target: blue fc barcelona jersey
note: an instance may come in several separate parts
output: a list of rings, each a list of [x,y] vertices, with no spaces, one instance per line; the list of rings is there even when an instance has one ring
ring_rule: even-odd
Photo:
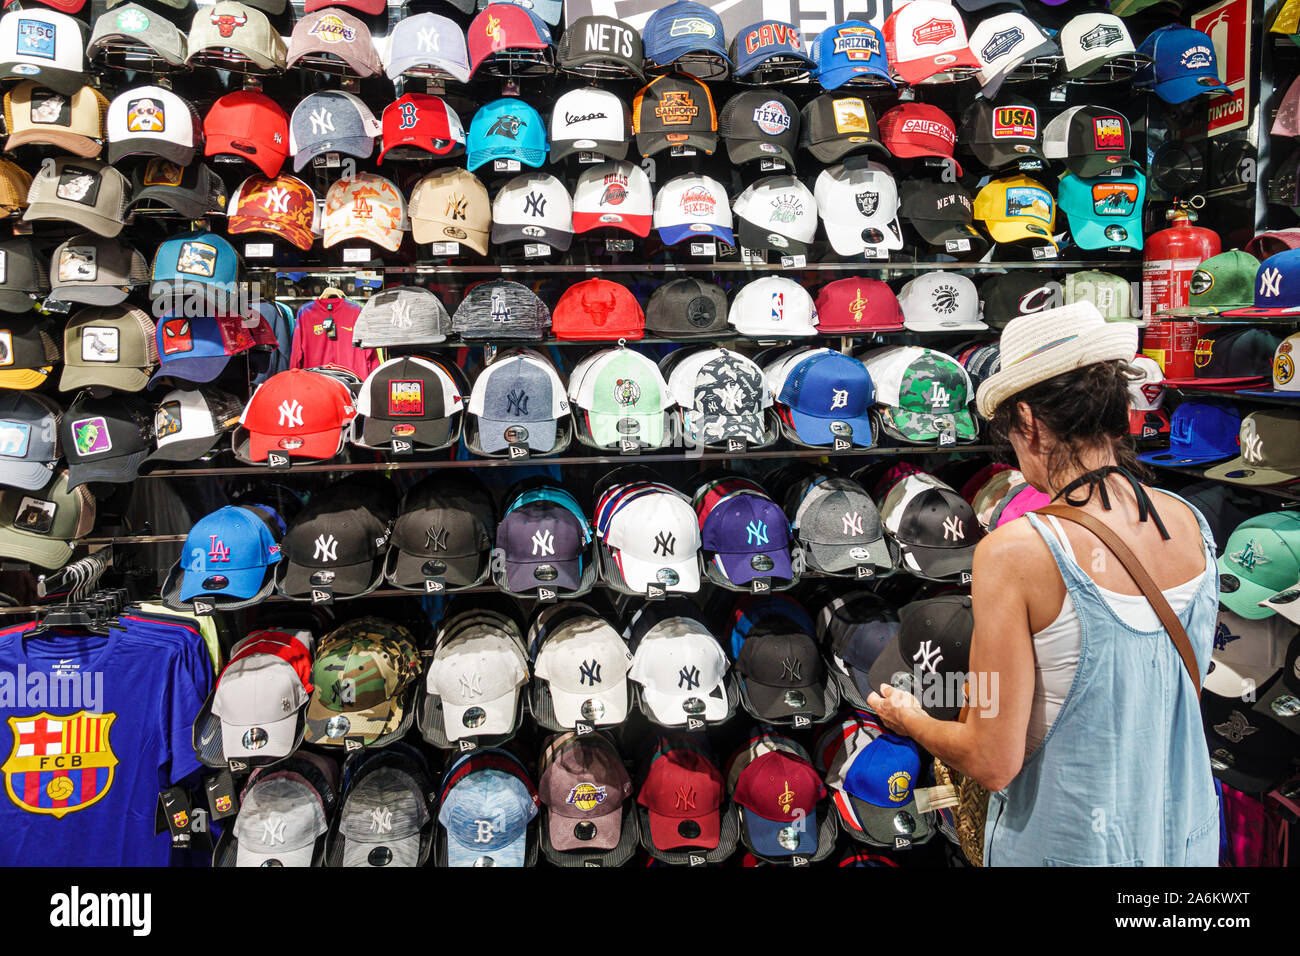
[[[5,792],[0,797],[0,866],[167,866],[172,858],[169,833],[154,834],[158,793],[200,768],[191,745],[191,727],[209,691],[210,673],[194,666],[181,641],[161,639],[157,633],[127,625],[104,635],[52,632],[23,640],[21,627],[0,632],[0,758]]]

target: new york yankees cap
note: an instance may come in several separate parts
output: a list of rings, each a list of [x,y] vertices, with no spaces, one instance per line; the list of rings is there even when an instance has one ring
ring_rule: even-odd
[[[602,726],[621,724],[628,713],[631,695],[627,677],[632,661],[632,654],[620,634],[605,620],[592,614],[575,613],[551,626],[539,628],[540,637],[535,650],[534,675],[545,682],[558,724],[567,728],[586,721]]]
[[[656,287],[652,293],[646,307],[646,327],[648,331],[671,337],[703,337],[714,338],[728,331],[727,321],[728,309],[725,291],[717,284],[690,277],[684,277],[671,280]]]
[[[417,451],[430,451],[446,447],[459,439],[461,416],[464,406],[462,385],[444,363],[415,356],[403,356],[386,361],[372,371],[364,382],[356,404],[356,420],[353,426],[354,441],[364,447],[391,449],[397,441],[407,442]]]
[[[1220,577],[1220,604],[1246,620],[1263,620],[1277,612],[1265,602],[1280,592],[1293,588],[1300,577],[1300,516],[1286,511],[1272,511],[1250,517],[1231,532],[1217,563]]]
[[[232,235],[256,232],[274,235],[305,251],[310,249],[319,230],[315,194],[305,182],[287,173],[271,177],[256,175],[248,177],[236,189],[230,199],[228,209],[228,233]]]
[[[345,428],[356,415],[355,400],[350,390],[339,380],[312,370],[290,369],[271,376],[256,389],[246,405],[232,440],[236,456],[245,461],[266,462],[271,451],[289,457],[321,460],[334,457],[342,448]]]
[[[735,803],[740,809],[743,836],[747,846],[760,858],[783,860],[797,854],[807,857],[815,856],[820,848],[821,813],[819,807],[826,793],[823,783],[801,746],[786,738],[764,732],[735,755],[728,764],[727,777]]]
[[[282,542],[283,560],[277,569],[276,586],[281,593],[294,598],[309,598],[313,588],[331,588],[335,598],[353,597],[372,591],[383,579],[384,554],[397,510],[397,491],[388,479],[362,475],[347,478],[318,491],[290,524]]]
[[[86,27],[79,19],[39,6],[11,9],[0,18],[0,79],[17,79],[32,80],[69,97],[86,83]]]
[[[480,372],[474,382],[467,410],[475,423],[472,439],[475,450],[490,455],[504,452],[513,444],[526,444],[530,452],[542,454],[554,453],[567,444],[569,405],[564,384],[553,364],[539,352],[529,349],[518,349],[500,355]]]
[[[936,580],[948,580],[970,571],[978,533],[977,523],[971,506],[956,491],[933,476],[922,472],[912,472],[897,479],[880,500],[879,508],[885,530],[900,547],[900,567],[916,576]]]
[[[1207,478],[1249,485],[1266,485],[1292,482],[1300,477],[1300,447],[1295,440],[1296,430],[1300,425],[1300,410],[1289,408],[1256,410],[1242,418],[1239,434],[1240,452],[1235,458],[1209,469],[1205,474]]]
[[[805,546],[812,566],[829,573],[845,572],[865,566],[880,574],[891,572],[894,563],[878,510],[866,491],[853,480],[839,476],[829,475],[809,483],[795,504],[793,519],[797,539]]]
[[[469,57],[464,30],[449,18],[432,12],[424,12],[402,18],[393,26],[384,55],[385,72],[389,79],[395,80],[404,73],[422,68],[445,72],[458,82],[468,83],[470,75]]]
[[[559,851],[609,851],[619,847],[624,838],[624,805],[632,796],[632,781],[613,742],[603,733],[581,735],[570,731],[548,741],[539,760],[539,796],[546,809],[546,834],[551,847]]]
[[[828,663],[836,677],[844,700],[856,707],[863,707],[870,688],[868,677],[869,668],[896,633],[899,625],[896,610],[871,590],[854,590],[830,599],[818,612],[816,624],[818,640],[822,643]]]
[[[168,19],[140,4],[132,2],[107,10],[95,20],[86,52],[88,57],[93,59],[120,43],[128,47],[143,45],[160,57],[172,67],[181,67],[185,65],[187,53],[186,36]]]
[[[372,155],[375,141],[382,133],[382,125],[362,99],[347,91],[325,90],[308,95],[294,108],[289,125],[289,153],[293,158],[294,170],[299,171],[316,156],[334,152],[365,159]]]
[[[454,242],[466,245],[483,257],[487,255],[491,222],[491,205],[486,188],[473,174],[459,168],[447,168],[433,171],[421,178],[412,191],[408,208],[412,236],[416,243]]]
[[[711,850],[720,847],[724,806],[727,802],[722,774],[707,749],[695,745],[684,735],[664,735],[658,739],[641,763],[638,773],[638,803],[641,807],[640,821],[649,846],[660,851],[679,851],[689,848]]]
[[[465,150],[466,135],[458,115],[441,97],[416,93],[407,93],[386,107],[382,115],[382,146],[377,161],[380,165],[391,151],[393,159],[424,159],[429,154],[436,156],[456,156]]]
[[[204,156],[227,154],[238,156],[253,164],[267,177],[275,177],[290,156],[290,118],[274,100],[260,91],[242,90],[226,94],[213,103],[204,118]]]
[[[681,410],[684,435],[691,440],[709,445],[724,444],[728,439],[739,438],[760,448],[771,443],[776,439],[766,421],[765,410],[772,405],[772,396],[764,380],[762,368],[746,355],[722,348],[704,348],[687,352],[672,366],[667,378],[670,393]]]
[[[98,90],[85,85],[70,96],[45,88],[35,81],[25,81],[18,84],[4,96],[5,125],[9,133],[4,149],[9,153],[21,145],[34,143],[54,145],[74,155],[90,158],[100,154],[105,137],[105,122],[109,103]]]
[[[72,316],[64,330],[63,360],[64,366],[59,385],[60,391],[72,391],[85,386],[100,385],[126,392],[137,392],[144,388],[159,360],[155,338],[155,324],[143,310],[127,305],[84,308]]]
[[[885,683],[915,695],[926,713],[938,720],[955,720],[965,701],[947,700],[947,689],[961,686],[969,669],[969,656],[974,623],[970,595],[954,592],[906,604],[899,611],[900,626],[895,637],[883,650],[868,672],[871,689],[878,693]],[[945,693],[927,692],[926,682],[934,681]],[[915,681],[919,674],[921,683]]]
[[[445,341],[451,330],[451,318],[441,301],[431,290],[415,286],[384,289],[369,298],[363,304],[353,328],[353,344],[366,348],[377,348],[421,344],[436,344]]]
[[[794,101],[784,94],[770,90],[746,90],[732,96],[725,104],[719,117],[719,132],[726,146],[729,160],[735,164],[764,159],[777,159],[791,169],[795,168],[795,154],[799,139],[800,125],[800,113]]]
[[[625,161],[602,163],[586,167],[579,177],[573,193],[573,226],[576,234],[602,228],[617,228],[641,237],[648,235],[651,227],[653,211],[653,198],[649,177],[637,164]]]
[[[870,714],[859,711],[828,727],[819,737],[814,748],[815,766],[823,772],[841,823],[850,837],[861,842],[896,849],[900,840],[916,843],[928,840],[933,833],[932,814],[921,814],[916,805],[912,790],[921,782],[919,753],[913,741],[888,732]]]
[[[368,27],[362,20],[342,9],[333,8],[308,12],[294,24],[287,51],[286,68],[292,68],[305,57],[312,55],[337,58],[353,73],[362,78],[378,75],[383,69]]]
[[[211,451],[222,438],[238,424],[243,402],[233,396],[212,388],[173,389],[164,395],[154,411],[154,435],[156,449],[145,459],[146,463],[162,461],[169,462],[196,461]]]
[[[1064,74],[1068,80],[1088,77],[1118,58],[1135,54],[1136,49],[1124,21],[1113,13],[1089,11],[1075,16],[1062,27],[1059,36],[1064,62]]]
[[[399,766],[377,766],[365,773],[348,790],[339,819],[338,831],[342,844],[341,866],[346,867],[418,867],[426,861],[431,844],[429,801],[417,779]]]
[[[256,779],[241,795],[240,809],[232,830],[235,867],[310,867],[315,859],[318,840],[328,832],[329,827],[319,795],[301,776],[290,771],[279,771]]]
[[[449,588],[472,586],[480,582],[488,572],[487,553],[491,547],[495,525],[494,505],[486,487],[473,475],[436,471],[409,488],[403,496],[385,566],[385,575],[389,582],[398,588],[423,590],[425,579],[443,577]]]
[[[490,102],[479,108],[472,118],[467,139],[466,169],[472,171],[494,159],[513,159],[526,166],[539,167],[546,162],[548,151],[548,137],[546,124],[536,109],[516,97],[507,97]]]
[[[33,179],[27,197],[28,206],[23,215],[23,221],[55,219],[74,223],[97,234],[109,237],[118,236],[124,225],[130,187],[123,174],[114,167],[95,160],[68,157],[46,158]]]
[[[644,54],[641,36],[631,25],[614,17],[594,15],[580,17],[569,23],[560,39],[557,50],[558,63],[562,70],[587,75],[605,76],[606,71],[633,76],[644,82]]]
[[[826,670],[813,637],[794,628],[760,625],[746,637],[736,658],[734,669],[739,679],[741,698],[746,710],[759,720],[788,722],[796,715],[809,716],[816,720],[824,719],[835,707],[829,699]]]
[[[301,712],[309,700],[311,688],[311,650],[314,640],[309,632],[260,631],[249,634],[233,648],[231,659],[219,676],[209,712],[220,721],[223,757],[257,760],[287,757],[301,742]]]
[[[1166,449],[1145,452],[1138,455],[1139,460],[1147,464],[1178,466],[1205,464],[1237,456],[1240,450],[1239,435],[1241,424],[1241,411],[1234,406],[1222,402],[1193,400],[1181,402],[1174,410],[1170,418],[1169,445]]]
[[[689,600],[675,598],[662,603],[644,604],[629,623],[625,633],[634,652],[629,679],[639,686],[639,700],[642,711],[656,723],[667,727],[681,727],[691,717],[714,723],[725,720],[730,712],[726,679],[729,662],[721,644],[701,618],[700,612]]]
[[[514,637],[502,629],[483,622],[465,627],[438,643],[426,675],[426,691],[440,700],[447,740],[507,735],[516,729],[519,716],[518,695],[528,685],[529,669],[524,649]]]
[[[1300,248],[1292,248],[1274,254],[1263,260],[1258,267],[1255,280],[1253,303],[1251,307],[1224,311],[1221,315],[1234,318],[1261,317],[1285,317],[1300,312]]]
[[[702,549],[706,552],[705,559],[731,584],[744,587],[756,578],[765,577],[789,581],[793,578],[790,555],[790,531],[788,519],[771,498],[754,492],[743,491],[722,499],[710,508],[703,497],[696,504],[696,511],[700,524]]]
[[[626,157],[632,133],[631,115],[625,100],[610,91],[593,88],[568,90],[555,100],[550,119],[550,161],[554,163],[576,153],[596,153],[613,160],[622,160]]]
[[[549,497],[543,497],[509,508],[496,528],[496,547],[504,553],[504,589],[516,594],[535,593],[540,586],[563,591],[576,591],[582,586],[590,533],[584,519],[560,501]]]
[[[905,328],[916,331],[983,331],[989,328],[980,318],[980,296],[972,280],[960,273],[935,270],[924,273],[905,284],[898,294],[898,301],[903,312]]]
[[[482,283],[469,290],[453,315],[453,328],[462,339],[541,340],[551,324],[551,313],[543,301],[528,287],[510,280],[497,279]]]
[[[35,393],[5,390],[0,392],[0,485],[29,490],[39,490],[50,483],[62,454],[59,444],[58,427],[62,411],[56,401]]]
[[[564,183],[549,173],[534,172],[522,174],[511,179],[497,193],[492,204],[491,243],[499,245],[515,242],[540,242],[560,251],[567,251],[571,245],[574,229],[571,197]]]
[[[404,732],[413,720],[412,698],[422,665],[412,634],[401,625],[385,619],[368,616],[348,620],[321,638],[313,663],[311,699],[307,707],[306,743],[352,749],[358,744],[384,747]]]
[[[624,501],[615,503],[606,520],[602,541],[608,561],[607,569],[613,571],[627,591],[643,595],[649,585],[663,586],[668,592],[693,593],[699,590],[700,580],[699,548],[700,532],[693,508],[685,495],[654,487],[639,494],[627,494]]]

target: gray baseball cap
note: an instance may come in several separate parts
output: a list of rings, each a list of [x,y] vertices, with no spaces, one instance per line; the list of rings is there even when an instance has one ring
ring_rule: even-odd
[[[172,66],[183,66],[188,52],[184,34],[168,19],[136,3],[129,3],[107,11],[96,20],[86,54],[92,57],[120,42],[128,44],[143,44]]]
[[[464,339],[492,339],[541,340],[551,325],[550,310],[535,293],[520,283],[507,280],[492,280],[481,284],[470,290],[457,309],[453,318],[453,329]]]
[[[43,261],[36,256],[31,238],[15,238],[0,242],[0,309],[7,311],[25,311],[32,308],[35,300],[49,289],[49,279]]]
[[[563,8],[562,0],[477,0],[477,7],[479,11],[485,10],[490,3],[502,2],[515,4],[531,11],[548,24],[554,26],[559,24]]]
[[[264,776],[259,776],[243,795],[242,802],[233,830],[236,847],[236,867],[307,867],[312,865],[317,839],[329,831],[321,799],[304,777],[291,771],[281,771]]]
[[[406,71],[418,68],[436,68],[446,72],[459,82],[468,84],[470,71],[465,31],[452,20],[438,14],[426,12],[406,17],[398,22],[390,34],[388,50],[385,60],[386,73],[389,79],[395,79]]]
[[[220,0],[212,6],[200,8],[194,17],[187,39],[187,64],[203,51],[229,49],[248,57],[260,70],[282,70],[286,68],[287,48],[281,36],[270,24],[265,13],[250,6],[230,0]]]
[[[354,325],[353,332],[353,343],[364,348],[374,348],[418,344],[434,344],[444,342],[451,329],[452,320],[442,303],[432,291],[417,287],[400,287],[387,289],[366,300]]]
[[[0,490],[0,552],[10,559],[30,562],[44,568],[55,569],[63,567],[71,556],[76,540],[90,533],[95,523],[97,502],[85,485],[69,488],[69,472],[63,469],[44,488],[33,490],[11,488]]]
[[[65,241],[53,253],[49,270],[53,288],[50,296],[57,301],[109,306],[123,303],[134,288],[149,282],[149,265],[140,252],[122,242],[89,233],[82,233]]]
[[[360,19],[336,6],[310,12],[295,23],[289,45],[287,64],[291,68],[304,58],[312,55],[336,57],[360,77],[369,77],[380,73],[383,68],[374,46],[369,28]]]
[[[115,168],[95,160],[69,157],[60,157],[55,159],[46,159],[34,178],[28,194],[28,207],[23,217],[24,221],[52,219],[68,221],[106,237],[116,237],[124,226],[129,187],[126,178]]]
[[[511,354],[500,356],[483,370],[475,380],[468,408],[477,425],[477,446],[485,454],[504,452],[512,443],[526,444],[531,451],[545,453],[555,451],[564,432],[560,425],[568,419],[569,406],[565,386],[554,366],[539,353],[530,349],[520,349]]]
[[[311,94],[300,102],[292,113],[290,128],[290,152],[293,157],[295,171],[301,170],[313,157],[331,152],[343,153],[363,159],[371,157],[376,139],[382,132],[382,126],[365,103],[356,95],[342,91],[328,90]]]
[[[426,802],[414,777],[394,767],[379,767],[364,776],[348,793],[340,819],[339,832],[343,840],[343,867],[413,867],[421,865],[429,845],[422,831],[432,822]]]
[[[133,188],[128,210],[133,211],[146,202],[158,203],[191,220],[200,219],[212,212],[223,212],[227,206],[227,192],[224,182],[205,163],[197,162],[182,166],[157,155],[136,166],[133,176]]]
[[[837,572],[864,565],[888,572],[894,565],[886,542],[881,518],[873,501],[857,483],[845,478],[832,477],[810,487],[799,504],[794,520],[798,538],[809,550],[812,564],[824,571]]]
[[[32,392],[2,390],[0,394],[0,485],[35,491],[49,484],[61,454],[58,437],[58,426],[62,412],[58,405],[49,398]]]

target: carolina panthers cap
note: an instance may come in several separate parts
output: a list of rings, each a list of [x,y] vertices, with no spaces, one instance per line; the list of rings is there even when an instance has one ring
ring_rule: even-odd
[[[471,171],[494,159],[512,159],[531,167],[540,167],[546,162],[548,146],[546,125],[540,114],[532,107],[518,98],[510,97],[493,101],[479,108],[473,116],[467,140],[467,169]],[[509,4],[500,4],[505,7],[522,10]]]
[[[694,77],[681,74],[670,74],[657,77],[637,93],[632,103],[632,121],[637,147],[644,158],[674,147],[690,147],[712,154],[716,149],[718,124],[712,97],[707,86]]]
[[[603,228],[620,229],[641,237],[648,235],[651,227],[653,212],[653,194],[647,174],[635,162],[619,161],[587,166],[578,178],[573,197],[573,229],[576,234]]]

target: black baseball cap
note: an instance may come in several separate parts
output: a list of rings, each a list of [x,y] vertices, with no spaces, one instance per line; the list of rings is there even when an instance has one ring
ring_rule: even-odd
[[[148,161],[141,164],[135,169],[128,213],[145,204],[156,204],[170,209],[189,219],[200,219],[212,212],[224,212],[227,207],[228,195],[223,180],[204,163],[196,162],[184,167],[161,157],[151,157]]]
[[[813,637],[794,628],[759,624],[749,633],[740,649],[734,667],[740,679],[742,701],[750,714],[761,720],[788,723],[797,715],[810,717],[815,721],[825,718],[839,702],[827,700],[830,694],[824,665]]]
[[[799,138],[800,114],[793,100],[781,93],[761,89],[743,91],[731,97],[724,106],[719,118],[719,132],[726,146],[729,159],[735,164],[764,159],[777,159],[793,170],[795,163],[795,153]]]
[[[987,240],[973,227],[973,203],[969,192],[958,183],[945,183],[911,179],[903,182],[900,188],[901,202],[900,211],[927,243],[944,248],[946,252],[962,253],[974,256],[982,255],[988,246]],[[962,240],[967,240],[967,249],[949,248],[948,243],[959,244]]]
[[[1199,335],[1194,354],[1194,375],[1190,378],[1165,379],[1168,385],[1194,385],[1200,387],[1244,384],[1271,377],[1273,358],[1281,341],[1279,337],[1263,329],[1253,328],[1224,328]]]
[[[50,291],[49,277],[43,258],[36,255],[32,240],[23,236],[0,241],[0,311],[20,312],[32,309],[37,299]]]
[[[1024,269],[993,276],[984,282],[980,290],[983,321],[993,329],[1002,329],[1013,319],[1020,316],[1037,313],[1060,305],[1064,299],[1061,285],[1047,273],[1036,270]]]
[[[138,468],[150,453],[153,434],[153,407],[137,396],[119,393],[103,398],[95,398],[85,391],[66,410],[59,425],[59,440],[69,465],[68,488],[96,481],[117,484],[129,483],[137,477]]]
[[[728,308],[726,293],[719,285],[694,278],[685,277],[672,280],[657,287],[650,296],[645,312],[645,327],[647,331],[667,337],[716,337],[723,334],[730,336],[731,332],[727,322]]]
[[[410,356],[388,360],[370,373],[362,387],[357,404],[357,414],[360,443],[368,447],[389,448],[395,440],[408,441],[415,450],[433,450],[445,447],[459,438],[459,428],[468,388],[460,369],[452,363]]]
[[[916,695],[926,713],[938,720],[954,720],[961,711],[961,703],[946,703],[934,702],[935,695],[914,684],[918,672],[924,681],[936,680],[942,688],[949,688],[949,675],[965,675],[969,670],[969,656],[974,622],[970,595],[963,593],[947,593],[925,600],[911,602],[900,609],[898,631],[895,637],[881,652],[870,668],[868,676],[871,690],[879,693],[882,685],[887,683]]]
[[[38,313],[0,313],[0,387],[15,389],[33,389],[47,381],[60,359],[62,337],[48,317]]]
[[[632,110],[633,126],[638,150],[644,158],[675,146],[691,146],[712,155],[717,145],[717,118],[711,95],[705,84],[695,78],[677,73],[657,77],[635,95]]]
[[[900,568],[916,576],[934,580],[947,580],[971,569],[978,531],[978,525],[971,505],[954,490],[928,475],[913,473],[898,479],[886,493],[880,509],[885,528],[899,545],[901,555]]]
[[[859,700],[850,702],[863,706],[872,688],[869,682],[869,669],[896,637],[899,629],[898,613],[887,601],[872,591],[858,590],[831,598],[820,610],[817,617],[818,634],[830,658],[840,664],[841,670]],[[840,685],[842,694],[848,695],[850,689],[842,679]]]
[[[1127,118],[1117,110],[1096,106],[1084,105],[1072,108],[1054,118],[1048,123],[1044,133],[1044,153],[1050,158],[1063,159],[1071,172],[1080,177],[1093,178],[1114,170],[1139,165],[1128,155],[1133,141]]]
[[[402,498],[400,511],[394,524],[391,545],[385,560],[385,578],[395,587],[423,591],[426,579],[441,577],[450,588],[476,585],[487,573],[495,523],[492,497],[483,483],[471,473],[444,473],[430,475],[411,487]]]
[[[62,454],[59,446],[58,427],[62,412],[58,404],[50,398],[30,391],[0,390],[0,485],[29,490],[40,490],[50,483]]]
[[[892,155],[881,141],[876,116],[868,100],[863,96],[850,93],[824,93],[810,101],[803,107],[799,142],[800,146],[808,149],[816,159],[823,163],[836,163],[849,154],[870,149],[885,157]]]
[[[643,43],[638,31],[625,22],[612,17],[602,16],[586,16],[577,19],[567,26],[558,43],[557,56],[560,69],[589,76],[603,77],[632,75],[643,81],[645,77]]]
[[[397,510],[397,493],[391,481],[371,475],[353,475],[318,491],[293,521],[282,543],[282,557],[277,566],[277,588],[282,593],[293,598],[308,598],[313,587],[333,589],[334,597],[354,597],[371,591],[382,581],[385,551]]]
[[[1254,711],[1268,717],[1293,734],[1300,735],[1300,633],[1296,633],[1289,644],[1284,665],[1279,675],[1254,706]]]
[[[1039,108],[1028,99],[1010,94],[1002,94],[992,102],[978,97],[964,113],[957,139],[966,150],[992,171],[1028,160],[1043,161],[1042,140],[1044,123]]]
[[[1235,697],[1224,697],[1202,688],[1201,709],[1213,774],[1228,785],[1252,796],[1261,795],[1287,776],[1300,739],[1290,734],[1275,720],[1256,713],[1254,704]],[[1260,692],[1260,699],[1271,699],[1274,687],[1282,681],[1280,675]]]

